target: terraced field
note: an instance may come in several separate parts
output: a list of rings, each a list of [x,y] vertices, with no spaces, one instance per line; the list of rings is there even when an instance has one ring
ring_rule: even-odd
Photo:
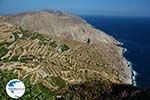
[[[120,66],[124,65],[124,63],[120,58],[120,53],[114,50],[110,45],[102,43],[103,44],[94,44],[80,43],[75,41],[69,40],[68,41],[60,38],[55,38],[48,36],[41,35],[40,33],[28,31],[16,26],[12,26],[11,24],[5,23],[1,23],[0,26],[0,70],[7,70],[12,72],[18,75],[18,78],[23,80],[29,77],[31,84],[35,85],[36,84],[41,83],[45,86],[51,90],[56,90],[67,86],[70,84],[74,84],[83,83],[87,81],[102,80],[106,80],[111,82],[116,83],[124,82],[126,74],[125,71],[119,71],[125,68]],[[72,43],[77,44],[71,47]],[[115,56],[111,58],[110,56]]]

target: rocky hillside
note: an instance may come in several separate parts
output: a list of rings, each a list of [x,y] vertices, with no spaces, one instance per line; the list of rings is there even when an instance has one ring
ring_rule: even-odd
[[[69,39],[78,40],[76,41],[84,42],[88,39],[92,40],[90,41],[95,43],[97,42],[114,43],[118,43],[113,37],[109,36],[103,32],[99,30],[95,29],[84,20],[82,18],[66,13],[59,11],[49,10],[47,11],[35,12],[31,12],[23,13],[15,15],[10,16],[0,17],[0,21],[4,21],[7,22],[20,26],[25,29],[27,30],[31,30],[35,32],[38,32],[49,35],[63,37]]]
[[[0,17],[0,69],[1,77],[0,88],[2,95],[0,95],[0,99],[2,97],[8,98],[6,94],[3,90],[4,86],[9,79],[16,78],[23,80],[27,88],[27,91],[23,99],[48,98],[51,100],[55,100],[57,98],[63,97],[65,100],[71,97],[65,98],[64,95],[73,95],[74,91],[70,90],[70,87],[74,86],[79,86],[79,93],[83,91],[80,89],[80,85],[85,84],[89,83],[96,84],[92,82],[99,81],[100,87],[94,87],[103,92],[112,89],[112,84],[132,84],[132,73],[131,69],[128,65],[126,59],[123,57],[122,52],[123,49],[116,44],[120,43],[112,37],[107,35],[103,31],[97,30],[90,26],[87,22],[80,18],[69,14],[56,11],[45,11],[41,12],[35,12],[18,14],[18,15]],[[88,89],[87,91],[87,96],[90,96],[89,100],[90,100],[92,94],[88,94]],[[80,93],[74,96],[76,97],[80,97]],[[98,96],[103,95],[101,92]]]
[[[31,80],[33,84],[34,84],[43,80],[40,79],[46,79],[46,81],[48,77],[60,77],[68,83],[78,83],[83,82],[89,79],[106,79],[116,83],[130,83],[130,77],[131,79],[130,72],[130,68],[124,68],[126,65],[118,51],[117,47],[103,43],[99,44],[95,44],[81,43],[76,41],[70,40],[69,41],[64,39],[54,38],[48,37],[36,32],[32,32],[24,30],[20,27],[18,28],[13,26],[13,25],[6,23],[1,23],[0,25],[1,39],[0,43],[1,49],[0,48],[1,52],[0,58],[2,63],[0,68],[3,69],[13,70],[18,73],[18,78],[22,76],[23,76],[23,78],[30,76],[31,76]],[[57,85],[56,87],[52,86],[52,84],[47,84],[48,82],[44,83],[48,86],[46,87],[57,89]],[[48,81],[50,81],[49,78]]]

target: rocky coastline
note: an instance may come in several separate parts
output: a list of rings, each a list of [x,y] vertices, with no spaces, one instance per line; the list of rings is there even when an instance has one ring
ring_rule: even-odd
[[[123,58],[127,64],[128,66],[131,70],[132,75],[131,76],[132,85],[135,86],[136,86],[136,80],[137,72],[134,70],[132,64],[133,66],[132,62],[128,61],[127,58],[124,57],[124,55],[128,50],[127,49],[123,47],[123,43],[120,42],[119,44],[123,49],[122,50],[122,54]]]

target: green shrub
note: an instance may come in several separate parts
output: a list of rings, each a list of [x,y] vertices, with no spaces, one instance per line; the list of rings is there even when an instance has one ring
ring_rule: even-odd
[[[26,90],[24,96],[18,99],[21,100],[55,100],[56,95],[55,92],[52,92],[41,84],[40,83],[35,85],[31,85],[29,79],[30,81],[30,77],[26,77],[28,78],[21,80],[24,82]],[[5,88],[8,81],[12,79],[17,79],[17,77],[18,75],[13,73],[12,71],[2,70],[4,71],[0,70],[0,99],[3,100],[11,100],[11,99],[6,93]]]

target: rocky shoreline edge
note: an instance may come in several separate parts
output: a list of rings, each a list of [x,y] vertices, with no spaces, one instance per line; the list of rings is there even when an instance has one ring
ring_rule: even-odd
[[[125,59],[128,66],[131,70],[132,76],[131,75],[132,84],[133,86],[137,86],[136,79],[137,73],[133,68],[133,64],[130,60],[129,62],[128,59],[123,55],[129,50],[126,50],[128,49],[123,47],[123,43],[121,42],[119,42],[119,46],[122,47],[122,56],[124,61]]]

